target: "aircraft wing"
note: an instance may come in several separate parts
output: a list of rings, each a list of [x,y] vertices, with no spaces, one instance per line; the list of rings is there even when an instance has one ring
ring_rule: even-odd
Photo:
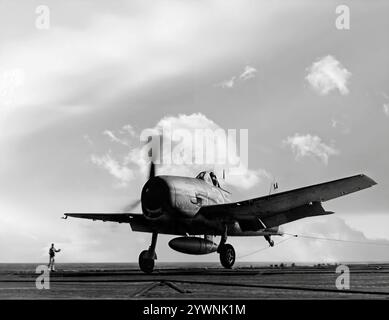
[[[276,226],[299,219],[311,216],[330,214],[334,212],[325,211],[320,203],[326,201],[368,188],[377,183],[366,175],[361,174],[354,176],[310,186],[248,200],[237,202],[224,204],[205,206],[200,209],[198,213],[208,219],[214,219],[223,220],[227,222],[240,221],[259,223],[264,227],[268,228]]]
[[[67,219],[69,217],[77,218],[88,219],[95,221],[97,220],[105,222],[107,221],[111,222],[124,223],[129,223],[133,231],[144,232],[153,232],[155,231],[153,227],[150,223],[144,216],[143,214],[123,213],[65,213],[64,219]]]
[[[65,213],[65,218],[63,219],[67,219],[67,217],[72,217],[76,218],[89,219],[94,221],[98,220],[102,221],[106,221],[122,223],[129,223],[134,219],[142,219],[143,215],[139,214],[125,213]]]

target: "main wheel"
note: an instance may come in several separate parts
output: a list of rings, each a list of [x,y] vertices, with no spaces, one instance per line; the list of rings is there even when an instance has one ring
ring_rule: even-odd
[[[225,244],[221,249],[219,254],[220,260],[221,263],[224,268],[231,269],[234,264],[235,260],[235,251],[232,245],[228,244]]]
[[[142,271],[149,274],[150,272],[151,274],[154,268],[154,259],[149,258],[149,254],[148,250],[145,250],[140,253],[138,263],[139,261],[139,266]]]

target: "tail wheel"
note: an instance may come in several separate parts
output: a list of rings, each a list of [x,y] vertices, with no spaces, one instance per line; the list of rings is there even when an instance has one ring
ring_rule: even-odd
[[[223,267],[229,269],[231,269],[235,262],[235,251],[232,245],[228,244],[226,244],[221,248],[219,258],[220,256],[220,261]]]
[[[141,252],[139,256],[139,266],[142,271],[147,274],[152,273],[152,272],[154,268],[154,259],[150,258],[150,256],[148,250],[145,250]]]

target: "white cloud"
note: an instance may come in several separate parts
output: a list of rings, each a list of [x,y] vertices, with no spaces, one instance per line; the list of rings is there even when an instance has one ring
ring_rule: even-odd
[[[232,175],[226,175],[226,183],[233,186],[240,188],[248,189],[261,183],[265,180],[271,180],[271,174],[267,172],[267,171],[263,169],[253,170],[249,170],[244,167],[243,168],[239,168],[237,173]]]
[[[214,138],[217,133],[227,134],[227,130],[223,130],[221,127],[201,113],[195,113],[189,115],[181,114],[177,116],[170,116],[164,117],[152,128],[145,130],[149,135],[159,137],[160,141],[169,143],[171,147],[162,149],[162,153],[153,161],[162,161],[157,166],[158,174],[169,174],[193,177],[201,171],[211,170],[220,176],[224,168],[227,172],[226,184],[245,188],[250,188],[259,183],[265,178],[269,178],[269,174],[264,169],[250,170],[242,159],[238,145],[240,137],[238,131],[230,149],[225,140]],[[124,156],[115,155],[120,161],[113,158],[110,153],[100,157],[92,155],[92,162],[103,168],[120,181],[121,185],[125,186],[130,180],[134,179],[137,173],[143,174],[143,178],[147,177],[149,166],[148,153],[153,145],[147,144],[142,146],[130,149]],[[104,133],[109,136],[114,143],[119,139],[110,130]],[[195,139],[197,131],[204,135],[199,141]],[[206,144],[207,139],[213,139],[211,144]],[[182,133],[188,134],[183,139]]]
[[[305,135],[301,135],[296,133],[293,137],[288,137],[283,143],[290,146],[295,155],[297,159],[308,156],[309,157],[314,157],[320,159],[324,164],[328,164],[329,157],[333,155],[338,155],[339,151],[332,147],[322,142],[321,138],[317,136],[313,136],[309,134]]]
[[[239,76],[233,76],[229,79],[216,84],[216,86],[229,89],[233,88],[236,84],[238,80],[240,81],[244,81],[255,78],[257,71],[255,68],[247,65]]]
[[[370,261],[387,261],[389,257],[389,252],[387,249],[389,245],[389,240],[383,237],[379,238],[375,236],[369,237],[365,234],[366,221],[362,223],[363,229],[355,228],[350,225],[348,220],[344,219],[335,213],[334,215],[315,217],[299,220],[283,225],[282,229],[287,234],[283,237],[273,237],[276,246],[267,250],[263,250],[257,251],[262,247],[260,243],[255,243],[249,238],[241,238],[239,242],[233,243],[237,252],[242,256],[249,255],[240,260],[247,261],[254,261],[257,259],[262,259],[260,261],[307,263],[336,263]],[[342,241],[323,240],[323,238],[329,239],[342,240]],[[266,248],[265,240],[262,241],[263,248]],[[297,238],[289,235],[294,234],[300,235]]]
[[[107,136],[111,139],[111,141],[115,142],[119,142],[121,140],[117,138],[112,131],[108,130],[104,130],[103,134]]]
[[[310,68],[307,69],[309,73],[305,78],[309,83],[315,91],[322,95],[325,95],[337,88],[342,95],[346,95],[349,93],[349,89],[347,87],[347,83],[351,76],[351,74],[347,69],[342,66],[340,62],[330,55],[322,58],[312,64]]]
[[[121,133],[125,132],[127,133],[132,137],[134,137],[136,134],[135,130],[131,125],[127,124],[128,125],[124,125],[121,130],[118,131]]]
[[[98,166],[105,169],[120,182],[120,186],[127,186],[128,182],[134,179],[135,175],[134,171],[124,165],[122,165],[116,160],[108,153],[102,156],[91,155],[91,161]]]
[[[104,130],[103,134],[109,137],[112,142],[114,142],[119,143],[124,145],[128,145],[128,143],[123,139],[118,138],[112,131],[108,130]]]
[[[389,116],[389,104],[383,104],[383,109],[384,113],[388,118]]]
[[[246,65],[244,71],[239,77],[239,78],[245,81],[246,80],[253,78],[255,78],[255,76],[257,72],[257,70],[253,67]]]
[[[388,259],[387,247],[389,243],[387,239],[368,238],[363,232],[350,226],[347,221],[340,217],[335,215],[304,220],[300,220],[286,225],[284,227],[285,232],[321,238],[337,239],[351,242],[328,241],[301,237],[293,244],[292,253],[298,261],[321,261],[330,263],[334,262],[361,261],[384,261]],[[383,244],[381,245],[372,245],[374,244]]]
[[[225,80],[215,85],[220,87],[223,88],[233,88],[235,84],[235,80],[236,78],[234,75],[231,79],[227,80]]]
[[[179,160],[188,161],[193,164],[188,165],[164,164],[160,167],[160,171],[165,174],[179,174],[187,176],[194,176],[201,171],[206,170],[214,170],[220,177],[223,169],[228,167],[228,162],[235,163],[240,163],[239,168],[235,168],[234,174],[227,174],[226,183],[235,186],[248,189],[261,182],[263,178],[269,177],[269,175],[264,169],[254,170],[250,170],[245,164],[241,162],[241,155],[238,155],[239,150],[236,151],[228,148],[226,143],[216,138],[214,148],[207,148],[204,150],[203,145],[186,140],[183,140],[179,142],[182,153],[178,154]],[[171,133],[173,131],[184,129],[186,131],[192,132],[194,136],[196,130],[209,130],[214,133],[220,130],[225,131],[216,123],[200,113],[196,113],[189,115],[182,114],[177,116],[163,117],[152,130],[162,134],[162,139],[170,139]],[[196,159],[202,155],[218,160],[219,164],[196,164]],[[173,141],[172,146],[172,150],[179,144]],[[170,151],[164,150],[164,157],[169,156],[165,153]],[[237,132],[237,140],[240,136]]]

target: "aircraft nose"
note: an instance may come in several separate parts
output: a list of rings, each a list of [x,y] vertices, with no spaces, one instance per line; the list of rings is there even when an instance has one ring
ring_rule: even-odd
[[[166,182],[162,178],[158,177],[154,177],[147,182],[143,188],[141,197],[142,205],[142,210],[145,216],[149,218],[158,218],[163,214],[166,207],[168,203],[169,195],[169,188]]]

